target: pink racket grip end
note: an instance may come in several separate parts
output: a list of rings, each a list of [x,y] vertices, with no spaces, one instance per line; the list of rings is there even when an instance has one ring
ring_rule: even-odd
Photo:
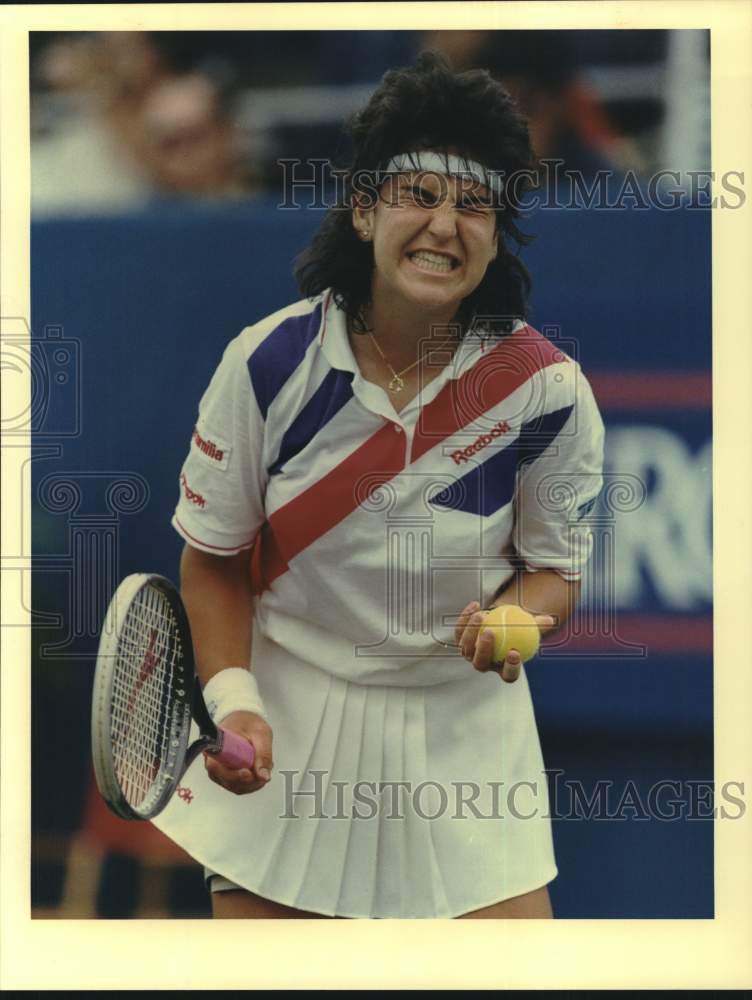
[[[222,745],[221,750],[213,755],[219,762],[232,769],[252,768],[255,758],[254,748],[247,740],[219,726],[222,737]]]

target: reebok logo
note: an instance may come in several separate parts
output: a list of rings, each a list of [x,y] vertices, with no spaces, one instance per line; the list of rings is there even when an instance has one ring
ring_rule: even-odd
[[[201,494],[193,490],[188,484],[185,474],[181,473],[180,479],[186,499],[202,509],[206,509],[206,500]]]
[[[509,431],[509,425],[504,419],[495,425],[489,432],[481,435],[477,438],[475,442],[464,449],[457,450],[451,453],[451,457],[457,465],[467,462],[470,458],[497,439]]]

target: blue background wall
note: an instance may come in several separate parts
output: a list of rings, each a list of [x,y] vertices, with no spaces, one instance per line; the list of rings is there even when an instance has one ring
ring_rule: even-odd
[[[685,209],[674,211],[536,211],[526,225],[539,239],[523,253],[534,279],[532,323],[568,343],[573,340],[605,415],[611,472],[640,475],[648,491],[642,506],[615,519],[617,615],[628,638],[646,641],[646,655],[574,645],[566,655],[539,658],[529,670],[546,763],[562,782],[580,782],[589,796],[599,780],[609,781],[608,818],[566,818],[571,800],[560,785],[554,828],[560,875],[551,888],[555,909],[561,917],[707,917],[712,915],[712,825],[686,783],[712,781],[712,710],[709,410],[708,377],[711,361],[710,212]],[[95,532],[103,516],[102,483],[119,473],[141,476],[148,490],[140,510],[118,514],[118,576],[148,568],[176,578],[181,542],[168,525],[177,496],[177,475],[189,442],[198,400],[228,340],[243,327],[297,298],[290,265],[319,222],[316,212],[280,212],[258,203],[238,210],[173,207],[125,218],[38,221],[32,228],[32,324],[38,354],[52,389],[37,414],[33,484],[36,611],[62,614],[62,626],[36,629],[34,725],[37,760],[60,728],[60,698],[87,733],[95,629],[75,626],[70,584],[73,521]],[[41,829],[73,829],[80,822],[89,747],[70,746],[72,778],[36,781],[35,824]],[[684,814],[676,819],[643,818],[629,803],[630,781],[643,806],[651,786],[662,779],[680,782]],[[52,475],[78,482],[82,500],[74,514],[49,503]],[[617,404],[597,391],[625,373],[635,375],[646,394],[633,390]]]

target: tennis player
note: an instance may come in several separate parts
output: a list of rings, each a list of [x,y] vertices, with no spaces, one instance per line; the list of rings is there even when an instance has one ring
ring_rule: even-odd
[[[350,128],[354,149],[345,202],[330,211],[296,271],[304,299],[247,328],[229,344],[200,405],[173,523],[186,542],[180,575],[207,705],[215,721],[250,740],[257,754],[253,770],[231,771],[214,760],[196,761],[157,824],[204,865],[215,917],[551,917],[547,885],[556,875],[544,766],[525,671],[517,649],[494,663],[493,636],[482,624],[483,611],[496,604],[518,604],[534,614],[542,635],[560,627],[574,609],[591,540],[581,520],[601,488],[603,424],[579,364],[524,322],[529,276],[511,248],[523,241],[509,181],[535,162],[525,122],[505,90],[484,71],[455,74],[441,56],[427,52],[410,68],[389,72]]]

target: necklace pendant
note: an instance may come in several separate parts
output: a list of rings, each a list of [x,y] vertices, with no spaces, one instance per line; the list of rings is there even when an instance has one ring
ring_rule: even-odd
[[[388,385],[389,390],[396,393],[402,391],[405,385],[404,381],[399,375],[395,374],[391,380]]]

